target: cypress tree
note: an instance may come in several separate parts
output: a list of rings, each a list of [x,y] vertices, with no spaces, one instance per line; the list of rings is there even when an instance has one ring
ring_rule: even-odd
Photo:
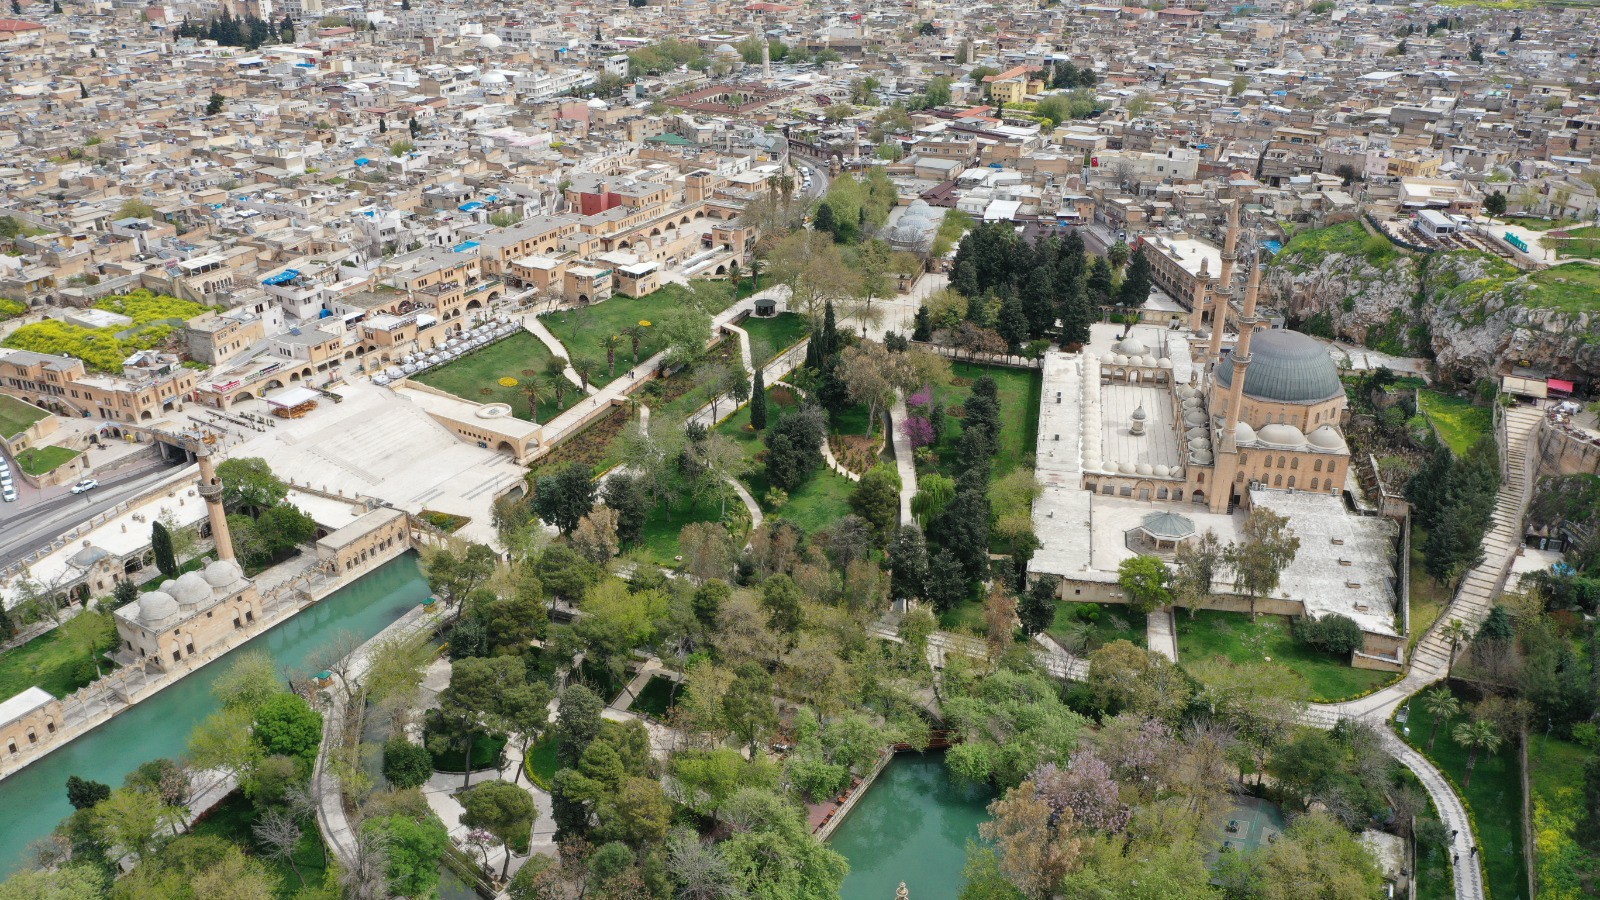
[[[1061,342],[1064,346],[1085,344],[1089,341],[1092,318],[1083,283],[1078,281],[1071,284],[1060,309],[1061,323]]]
[[[813,224],[814,230],[827,233],[831,235],[835,235],[837,228],[835,213],[831,205],[823,202],[818,209]]]
[[[168,578],[176,578],[179,573],[178,566],[174,556],[173,546],[171,536],[167,528],[159,521],[154,521],[152,525],[151,543],[156,565],[159,571]]]
[[[757,368],[754,376],[750,406],[750,423],[752,428],[757,431],[763,430],[767,424],[767,400],[764,381],[763,369]]]
[[[824,358],[831,357],[840,351],[834,310],[831,300],[826,301],[822,336],[823,340],[822,354]]]
[[[1127,307],[1141,307],[1148,297],[1151,289],[1151,265],[1142,247],[1132,252],[1119,294],[1120,305]]]
[[[931,315],[926,304],[921,304],[915,314],[914,327],[911,337],[912,341],[925,342],[931,341],[932,332]]]
[[[388,129],[387,124],[385,118],[380,118],[379,129],[381,134],[387,133]]]

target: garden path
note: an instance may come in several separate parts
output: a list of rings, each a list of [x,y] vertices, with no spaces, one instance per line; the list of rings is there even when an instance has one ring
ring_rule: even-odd
[[[1177,647],[1172,609],[1168,606],[1150,612],[1147,616],[1147,646],[1150,650],[1160,653],[1173,662],[1177,663]]]
[[[554,356],[569,361],[562,374],[573,384],[583,388],[583,383],[581,378],[570,363],[571,355],[560,340],[551,333],[538,316],[530,311],[519,315],[523,327],[541,341]],[[599,388],[591,383],[587,388],[586,392],[591,395],[598,393]]]
[[[890,410],[890,427],[897,470],[900,477],[900,520],[902,524],[912,523],[912,501],[917,491],[917,485],[914,454],[910,439],[898,426],[906,420],[908,416],[903,395],[897,393],[894,403]]]

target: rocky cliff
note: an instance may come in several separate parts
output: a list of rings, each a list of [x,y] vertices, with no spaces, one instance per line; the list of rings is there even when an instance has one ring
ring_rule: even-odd
[[[1362,230],[1359,223],[1347,223],[1297,236],[1267,268],[1265,282],[1270,297],[1300,329],[1327,337],[1339,337],[1391,354],[1435,357],[1442,375],[1466,382],[1498,371],[1506,364],[1525,365],[1586,384],[1600,379],[1600,268],[1573,263],[1534,273],[1522,273],[1499,258],[1476,252],[1409,254]]]

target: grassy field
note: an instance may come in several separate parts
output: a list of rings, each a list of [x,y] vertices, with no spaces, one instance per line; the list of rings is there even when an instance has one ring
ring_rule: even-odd
[[[1590,313],[1600,310],[1600,268],[1581,263],[1567,263],[1533,273],[1528,276],[1528,281],[1534,288],[1527,299],[1527,306],[1551,308],[1570,313]]]
[[[1498,898],[1526,897],[1526,880],[1522,846],[1521,790],[1515,749],[1509,736],[1499,752],[1491,756],[1480,754],[1470,784],[1463,792],[1472,809],[1478,830],[1477,840],[1487,865],[1489,894]],[[1466,718],[1459,716],[1455,720],[1442,726],[1430,756],[1460,787],[1465,778],[1468,751],[1454,742],[1449,729]],[[1420,702],[1410,702],[1407,726],[1411,744],[1425,750],[1433,721]],[[1464,705],[1468,698],[1460,697]]]
[[[958,384],[938,386],[934,392],[936,401],[944,404],[946,409],[963,404],[971,394],[971,383],[986,374],[996,381],[1000,404],[1001,431],[993,471],[996,478],[1027,462],[1035,452],[1042,378],[1038,371],[996,367],[988,368],[977,364],[958,362],[951,369]],[[962,429],[959,418],[948,417],[943,441],[933,448],[939,459],[939,472],[952,476],[958,474],[954,450]]]
[[[530,778],[547,790],[559,766],[556,741],[552,735],[547,734],[529,747],[524,762],[524,769]]]
[[[749,430],[749,409],[747,404],[720,424],[718,431],[732,438],[752,462],[752,471],[742,480],[767,517],[781,518],[795,524],[809,533],[827,525],[850,513],[848,500],[855,483],[825,468],[820,470],[807,482],[789,495],[788,501],[780,508],[771,507],[766,496],[770,486],[756,458],[763,448],[759,434]],[[785,406],[778,398],[787,394],[786,390],[769,388],[769,423],[775,420]]]
[[[1146,645],[1146,629],[1143,619],[1132,615],[1125,606],[1063,601],[1057,604],[1055,616],[1047,632],[1074,653],[1087,653],[1116,640],[1126,640],[1141,647]]]
[[[1457,456],[1462,456],[1480,439],[1490,434],[1493,428],[1492,411],[1487,408],[1474,406],[1471,400],[1430,390],[1419,390],[1418,395],[1421,412],[1428,418],[1439,436]]]
[[[1176,616],[1180,664],[1188,665],[1213,656],[1222,656],[1234,662],[1258,662],[1268,658],[1286,666],[1302,679],[1306,699],[1320,701],[1337,700],[1367,691],[1395,680],[1395,674],[1352,668],[1343,661],[1316,651],[1297,641],[1291,633],[1288,616],[1262,615],[1252,622],[1248,614],[1201,609],[1192,620],[1185,612]]]
[[[1583,826],[1582,793],[1584,763],[1587,755],[1582,747],[1572,742],[1540,734],[1531,734],[1528,751],[1530,799],[1534,812],[1535,854],[1541,890],[1555,897],[1594,895],[1580,893],[1585,879],[1591,886],[1600,882],[1600,853],[1586,852],[1574,842]]]
[[[1437,619],[1452,599],[1452,593],[1447,585],[1437,584],[1424,570],[1421,548],[1426,539],[1426,531],[1413,525],[1409,579],[1410,583],[1410,632],[1408,654]]]
[[[22,471],[30,475],[39,476],[50,472],[81,455],[79,451],[57,446],[46,446],[44,447],[29,447],[16,454],[16,460]]]
[[[1570,225],[1578,224],[1578,220],[1572,219],[1552,219],[1522,216],[1503,216],[1500,220],[1506,223],[1537,231],[1547,230]]]
[[[50,415],[47,411],[38,408],[8,395],[0,395],[0,437],[8,438],[20,433],[33,423]]]
[[[509,386],[500,384],[500,379],[514,379],[520,382],[531,374],[538,378],[546,393],[550,392],[554,380],[545,374],[544,366],[553,355],[535,336],[523,331],[459,360],[413,377],[418,382],[474,402],[484,403],[501,402],[510,404],[516,418],[530,419],[528,398],[520,384]],[[576,403],[583,395],[578,386],[569,382],[563,405],[556,405],[553,393],[539,401],[538,422],[545,422]]]
[[[540,320],[565,346],[573,361],[588,361],[592,367],[591,379],[604,384],[610,379],[610,371],[606,364],[606,352],[600,342],[609,335],[620,335],[625,327],[640,326],[644,332],[638,355],[640,363],[665,347],[656,325],[667,311],[684,303],[688,290],[678,283],[669,283],[651,294],[635,299],[620,294],[587,307],[562,311],[543,316]],[[634,363],[631,341],[625,335],[616,352],[617,371],[622,372]]]
[[[697,522],[715,522],[721,520],[722,505],[711,498],[704,499],[691,495],[674,505],[670,511],[663,505],[658,505],[652,509],[645,523],[638,546],[646,551],[655,564],[670,568],[677,564],[675,557],[680,554],[679,534],[686,525]],[[733,511],[740,502],[737,498],[729,498],[729,510]]]
[[[281,900],[288,900],[301,891],[300,880],[294,873],[296,867],[307,885],[320,885],[325,877],[326,859],[320,847],[321,837],[314,820],[302,823],[303,833],[293,853],[294,868],[283,858],[272,858],[262,853],[255,843],[251,827],[257,820],[255,806],[240,792],[235,792],[226,798],[190,829],[193,834],[217,837],[246,849],[278,877],[277,897]]]
[[[809,334],[810,326],[807,317],[794,313],[786,312],[769,318],[748,317],[739,324],[749,334],[753,364],[758,368],[763,366],[780,352],[794,345]]]
[[[1547,246],[1553,246],[1561,258],[1600,259],[1600,227],[1589,226],[1567,230],[1565,238],[1547,237],[1543,240]]]
[[[0,699],[10,698],[31,687],[40,687],[58,698],[67,696],[94,678],[94,670],[83,665],[92,658],[88,653],[68,642],[61,629],[57,628],[0,655]],[[86,672],[89,678],[80,677]]]
[[[315,822],[302,823],[303,833],[294,851],[294,868],[283,858],[269,858],[256,846],[251,828],[256,821],[255,807],[238,791],[227,797],[191,828],[191,833],[217,837],[240,846],[258,858],[278,879],[277,898],[287,900],[300,892],[300,879],[295,876],[296,867],[308,886],[321,884],[325,876],[326,859],[320,847],[321,838]]]

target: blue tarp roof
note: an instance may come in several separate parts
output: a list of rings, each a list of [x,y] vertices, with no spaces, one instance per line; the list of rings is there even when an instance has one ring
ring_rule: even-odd
[[[356,165],[360,166],[368,164],[370,162],[369,158],[358,158],[354,161]]]
[[[1275,240],[1264,240],[1261,245],[1270,253],[1275,255],[1282,250],[1282,243]]]
[[[268,285],[280,285],[291,281],[300,276],[299,270],[287,269],[282,272],[264,279],[262,283]]]
[[[469,201],[469,202],[462,204],[457,208],[461,211],[472,212],[484,207],[485,203],[478,201]]]
[[[481,245],[476,241],[467,241],[456,245],[451,249],[455,252],[466,252]]]

